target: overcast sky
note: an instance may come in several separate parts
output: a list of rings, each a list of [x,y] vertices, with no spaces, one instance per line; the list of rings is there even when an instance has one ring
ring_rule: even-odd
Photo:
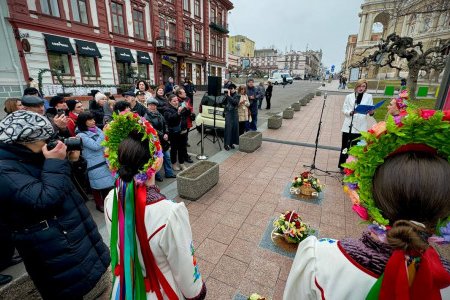
[[[357,34],[359,30],[359,19],[358,15],[363,0],[232,0],[234,8],[229,15],[229,25],[230,35],[242,34],[255,41],[255,49],[266,48],[272,45],[283,52],[290,49],[304,51],[308,44],[308,49],[316,50],[323,49],[323,64],[329,67],[334,64],[338,71],[344,59],[347,40],[349,34]]]

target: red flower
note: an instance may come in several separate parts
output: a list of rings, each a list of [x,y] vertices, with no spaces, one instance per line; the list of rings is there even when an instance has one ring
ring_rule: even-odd
[[[296,219],[298,219],[298,217],[299,217],[297,213],[289,211],[290,212],[286,213],[285,217],[285,221],[289,221],[289,219],[292,221]]]
[[[109,138],[106,134],[105,137],[105,141],[109,141]]]
[[[311,172],[306,171],[302,173],[301,172],[301,177],[304,179],[309,177],[310,173]]]
[[[297,221],[295,223],[296,228],[300,228],[300,223],[301,222]]]
[[[446,121],[450,121],[450,110],[446,110],[442,112],[444,113],[444,115],[443,120]]]
[[[434,110],[429,110],[421,109],[420,111],[420,115],[423,119],[427,120],[434,115],[436,111]]]
[[[346,176],[348,176],[354,173],[354,170],[348,169],[349,168],[344,168],[344,172]]]

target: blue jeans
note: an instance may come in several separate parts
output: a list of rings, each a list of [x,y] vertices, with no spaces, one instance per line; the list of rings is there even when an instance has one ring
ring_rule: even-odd
[[[252,119],[250,123],[249,121],[249,129],[252,131],[256,131],[257,129],[257,115],[259,114],[255,113],[252,113],[251,116]]]
[[[163,151],[163,162],[164,172],[166,177],[169,177],[174,175],[171,163],[170,155],[170,151],[168,149],[167,151]],[[156,177],[160,177],[160,179],[162,175],[161,174],[161,169],[156,175]]]

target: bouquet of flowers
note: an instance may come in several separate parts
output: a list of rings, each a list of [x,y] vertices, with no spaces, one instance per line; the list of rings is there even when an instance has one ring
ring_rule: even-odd
[[[294,211],[288,211],[285,213],[280,215],[278,219],[274,221],[274,233],[278,235],[283,236],[285,240],[289,243],[293,243],[297,244],[299,243],[315,232],[310,226],[302,221],[298,214]]]
[[[254,293],[247,299],[250,300],[265,300],[266,298],[259,295],[260,294]]]
[[[292,182],[291,188],[290,189],[290,193],[293,194],[297,194],[295,195],[301,194],[309,196],[318,196],[318,193],[322,191],[323,185],[320,184],[320,180],[313,176],[311,172],[307,171],[301,173],[299,177],[295,177]]]

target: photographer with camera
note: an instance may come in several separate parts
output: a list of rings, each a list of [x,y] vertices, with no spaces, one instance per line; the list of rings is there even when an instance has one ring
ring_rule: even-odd
[[[95,299],[105,293],[110,285],[111,274],[107,270],[110,261],[108,248],[103,242],[96,225],[82,198],[71,179],[71,167],[66,157],[67,146],[59,140],[52,150],[47,149],[46,141],[54,135],[52,124],[44,116],[28,111],[15,111],[0,122],[0,204],[0,220],[12,230],[14,245],[23,259],[27,272],[44,299]]]

